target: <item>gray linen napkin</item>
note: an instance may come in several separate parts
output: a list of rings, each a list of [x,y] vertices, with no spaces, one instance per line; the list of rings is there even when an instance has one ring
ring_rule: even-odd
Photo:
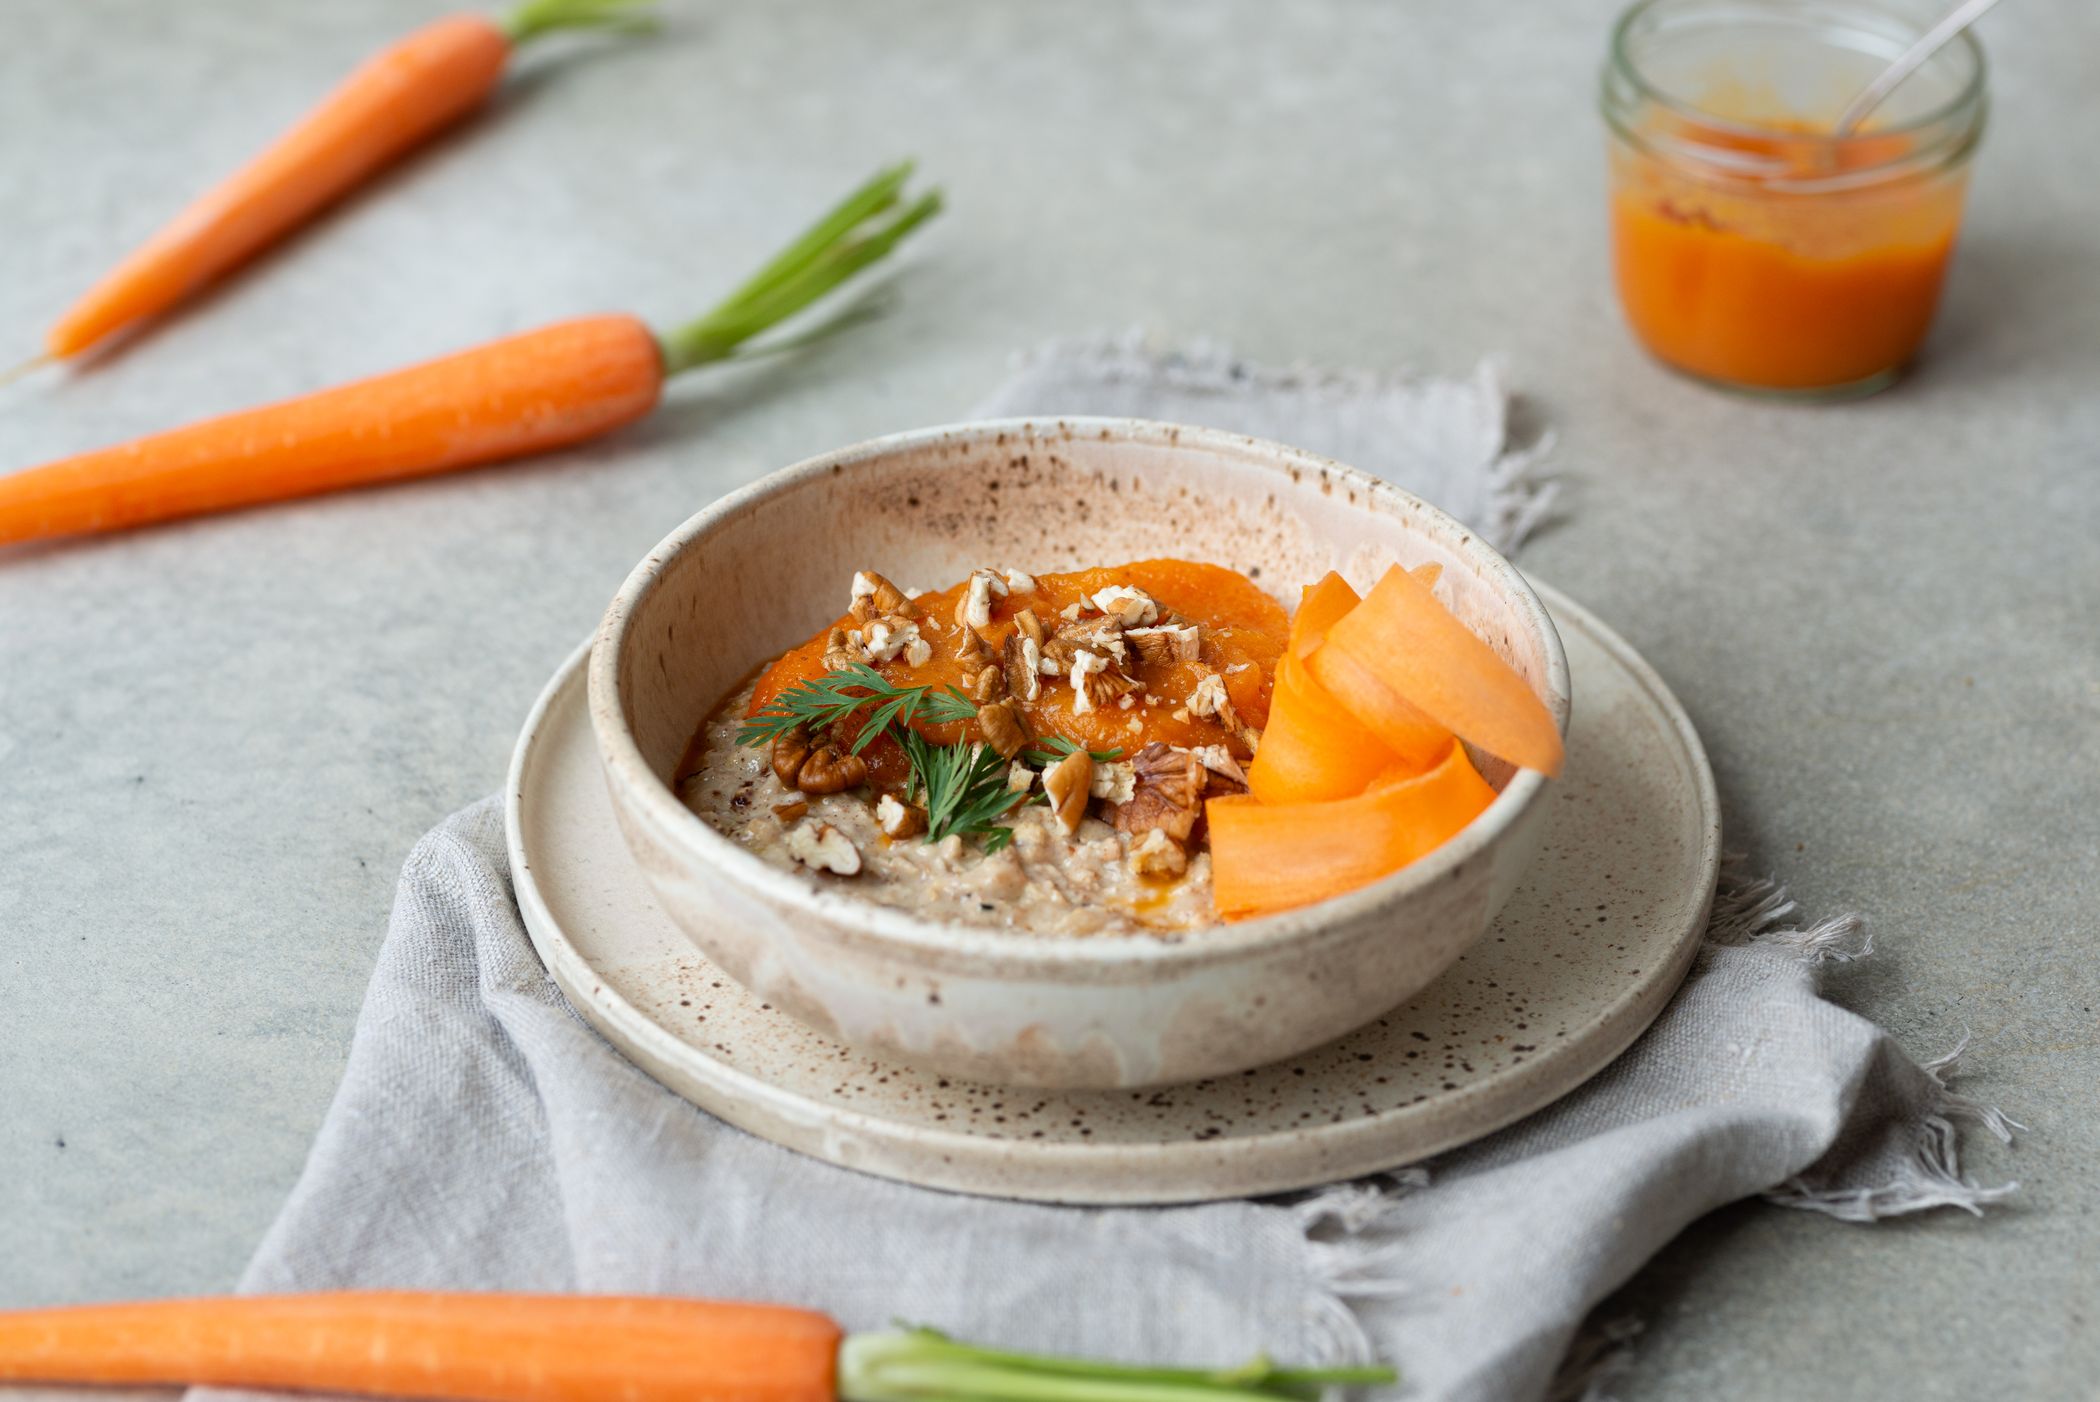
[[[1063,1209],[948,1195],[886,1182],[795,1155],[726,1126],[663,1090],[611,1049],[568,1008],[533,954],[513,900],[496,799],[449,818],[410,854],[344,1079],[301,1179],[242,1282],[251,1291],[386,1286],[686,1293],[799,1302],[863,1330],[906,1316],[988,1344],[1154,1359],[1237,1361],[1261,1348],[1306,1361],[1377,1355],[1402,1367],[1404,1398],[1520,1402],[1544,1396],[1585,1312],[1697,1215],[1753,1193],[1857,1221],[1948,1204],[1974,1210],[1998,1194],[1960,1175],[1954,1126],[1964,1120],[2007,1135],[2003,1118],[1945,1089],[1942,1062],[1920,1067],[1874,1025],[1818,997],[1817,965],[1865,952],[1855,917],[1801,927],[1782,891],[1731,876],[1718,903],[1708,945],[1682,992],[1638,1044],[1596,1080],[1533,1118],[1422,1168],[1282,1199],[1154,1209]],[[1507,406],[1491,371],[1460,383],[1248,371],[1215,352],[1151,359],[1127,342],[1045,352],[990,406],[997,411],[1143,413],[1271,434],[1392,474],[1510,543],[1546,508],[1545,494],[1503,439]]]

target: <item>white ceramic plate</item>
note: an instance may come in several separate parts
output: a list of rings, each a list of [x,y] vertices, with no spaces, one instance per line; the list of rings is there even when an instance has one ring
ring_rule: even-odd
[[[1567,648],[1577,697],[1566,776],[1547,791],[1553,810],[1540,856],[1487,935],[1414,1001],[1346,1037],[1288,1061],[1235,1076],[1156,1090],[1064,1093],[972,1085],[877,1062],[817,1035],[754,998],[708,962],[660,909],[617,831],[586,711],[582,650],[556,674],[528,719],[513,759],[507,796],[508,841],[518,900],[535,947],[559,986],[588,1021],[651,1075],[695,1104],[755,1134],[837,1164],[934,1188],[1069,1203],[1184,1202],[1280,1191],[1400,1166],[1487,1134],[1564,1095],[1608,1064],[1655,1018],[1683,978],[1703,933],[1719,867],[1719,807],[1704,750],[1679,704],[1636,653],[1577,605],[1541,587]]]

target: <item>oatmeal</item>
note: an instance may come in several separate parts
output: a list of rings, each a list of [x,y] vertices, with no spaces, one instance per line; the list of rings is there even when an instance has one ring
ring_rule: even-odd
[[[984,568],[941,592],[913,592],[868,569],[842,581],[843,616],[718,706],[689,750],[678,785],[680,798],[706,821],[765,860],[868,900],[936,920],[1068,935],[1188,931],[1216,921],[1203,809],[1208,800],[1245,792],[1286,630],[1283,609],[1249,579],[1223,567],[1162,560],[1060,574]]]

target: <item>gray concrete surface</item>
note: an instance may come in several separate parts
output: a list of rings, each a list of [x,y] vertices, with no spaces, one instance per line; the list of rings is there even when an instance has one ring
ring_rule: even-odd
[[[2078,0],[2025,0],[1987,22],[1998,97],[1961,256],[1929,358],[1898,391],[1856,406],[1800,410],[1722,397],[1661,373],[1627,341],[1605,280],[1593,79],[1613,3],[1040,5],[828,2],[688,8],[653,41],[549,47],[492,113],[113,361],[0,391],[0,463],[10,467],[376,370],[571,312],[622,307],[669,319],[698,309],[816,207],[887,157],[916,152],[954,194],[885,321],[798,362],[682,386],[653,422],[565,458],[0,559],[0,1305],[225,1288],[292,1181],[338,1074],[402,854],[439,816],[498,786],[517,721],[636,557],[693,508],[770,468],[844,441],[959,415],[999,377],[1007,353],[1044,337],[1142,324],[1223,338],[1263,360],[1454,370],[1505,351],[1531,420],[1557,432],[1568,515],[1524,560],[1622,629],[1680,691],[1713,749],[1734,845],[1791,881],[1811,912],[1869,911],[1880,953],[1837,977],[1835,993],[1929,1055],[1974,1032],[1972,1087],[2032,1127],[2017,1149],[1973,1148],[1975,1173],[2024,1185],[1989,1221],[1944,1214],[1868,1229],[1758,1205],[1722,1212],[1687,1233],[1608,1307],[1648,1321],[1621,1398],[2089,1398],[2100,1383],[2100,973],[2100,319],[2098,11]],[[11,3],[0,58],[0,326],[18,349],[114,257],[428,4],[158,5]]]

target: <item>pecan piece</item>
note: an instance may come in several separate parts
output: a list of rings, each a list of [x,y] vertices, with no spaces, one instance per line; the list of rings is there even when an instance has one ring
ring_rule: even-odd
[[[1116,807],[1113,821],[1118,830],[1135,838],[1159,829],[1178,842],[1187,842],[1201,813],[1201,801],[1206,785],[1206,770],[1195,754],[1156,741],[1144,747],[1133,759],[1134,791],[1131,800]]]
[[[877,822],[884,834],[895,841],[925,832],[927,828],[927,814],[923,808],[904,803],[892,794],[884,794],[878,800],[875,810]]]
[[[1130,867],[1133,874],[1140,877],[1174,877],[1182,875],[1187,870],[1188,858],[1185,848],[1162,828],[1154,828],[1131,849]]]
[[[1039,652],[1046,641],[1046,637],[1042,622],[1031,606],[1018,611],[1012,618],[1020,634],[1035,644]]]
[[[795,781],[796,787],[807,794],[833,794],[855,787],[866,781],[869,767],[862,757],[839,749],[831,745],[823,745],[811,751],[801,765]]]
[[[812,749],[811,740],[806,726],[798,724],[776,735],[771,745],[770,762],[774,774],[783,787],[793,787]]]
[[[1090,800],[1093,762],[1086,750],[1076,750],[1043,773],[1043,784],[1054,814],[1067,834],[1075,834],[1085,817]]]
[[[1070,670],[1074,659],[1079,653],[1088,652],[1121,662],[1129,655],[1121,623],[1112,617],[1100,616],[1061,624],[1042,646],[1045,672],[1064,673]]]
[[[1082,684],[1090,707],[1099,708],[1125,699],[1143,688],[1143,683],[1113,667],[1086,672]]]
[[[789,830],[786,841],[787,851],[792,859],[815,870],[829,871],[842,877],[859,874],[862,865],[859,851],[844,833],[829,824],[804,822]]]
[[[1163,623],[1156,626],[1148,626],[1126,629],[1124,637],[1135,649],[1140,662],[1151,665],[1166,665],[1181,661],[1194,661],[1200,657],[1200,628],[1197,624]]]
[[[1018,702],[1010,697],[979,706],[976,718],[987,744],[1004,759],[1011,761],[1026,745],[1031,737],[1030,729]],[[998,677],[997,671],[988,669],[987,675]]]
[[[1027,701],[1037,700],[1041,691],[1041,646],[1020,630],[1006,638],[1002,663],[1008,690],[1011,694]]]

